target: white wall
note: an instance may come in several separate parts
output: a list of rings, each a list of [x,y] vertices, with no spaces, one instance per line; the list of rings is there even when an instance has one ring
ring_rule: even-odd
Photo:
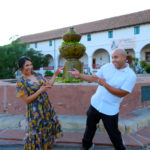
[[[87,35],[82,35],[82,37],[80,43],[84,44],[86,48],[87,59],[86,57],[84,57],[80,60],[84,60],[85,58],[86,64],[88,61],[89,66],[91,69],[92,71],[92,62],[93,56],[96,50],[100,49],[104,49],[108,52],[111,62],[111,55],[113,51],[111,48],[112,39],[113,40],[125,39],[130,38],[135,38],[136,45],[134,49],[135,53],[135,57],[144,58],[144,54],[142,52],[142,56],[140,56],[140,52],[142,51],[142,48],[148,44],[150,44],[150,24],[146,24],[144,25],[140,25],[140,34],[136,35],[134,35],[134,27],[130,27],[119,29],[113,30],[113,38],[108,38],[108,31],[96,33],[91,33],[91,41],[87,41]],[[53,57],[54,61],[54,65],[56,69],[57,68],[59,60],[59,55],[60,55],[59,51],[59,47],[60,47],[63,40],[62,39],[52,40],[52,46],[49,46],[49,41],[41,42],[37,43],[38,48],[37,46],[36,50],[42,50],[42,52],[44,55],[49,54]],[[30,44],[30,48],[36,49],[34,44]],[[149,49],[145,51],[150,51],[150,49]]]

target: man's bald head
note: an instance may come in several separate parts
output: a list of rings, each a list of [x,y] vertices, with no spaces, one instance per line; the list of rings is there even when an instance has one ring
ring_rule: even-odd
[[[127,54],[125,50],[121,49],[116,49],[112,54],[112,62],[117,69],[121,69],[126,67],[126,58]]]
[[[125,50],[123,49],[116,49],[113,53],[117,52],[118,53],[124,56],[127,56],[127,54]]]

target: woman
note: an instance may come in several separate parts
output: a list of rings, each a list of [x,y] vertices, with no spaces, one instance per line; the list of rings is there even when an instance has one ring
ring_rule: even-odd
[[[27,150],[47,150],[49,145],[51,149],[52,150],[52,146],[54,138],[54,137],[58,137],[62,135],[61,125],[60,124],[57,118],[56,114],[54,110],[54,106],[50,103],[48,96],[46,92],[46,89],[54,84],[56,77],[60,72],[61,70],[58,68],[49,82],[46,81],[40,74],[33,72],[33,66],[31,60],[27,57],[24,56],[19,59],[18,64],[22,72],[22,76],[17,82],[16,89],[17,97],[21,97],[23,101],[27,104],[26,123],[26,131],[25,144],[24,149]]]

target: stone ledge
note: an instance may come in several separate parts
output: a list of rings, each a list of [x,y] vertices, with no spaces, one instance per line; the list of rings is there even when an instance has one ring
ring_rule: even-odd
[[[146,107],[148,108],[138,110],[126,115],[122,116],[121,117],[119,120],[119,126],[120,130],[123,134],[132,133],[136,132],[137,131],[142,128],[144,128],[150,125],[150,107]],[[86,116],[68,115],[59,115],[58,117],[62,125],[64,132],[84,132],[86,121]],[[23,115],[2,114],[0,114],[0,115],[0,129],[25,129],[25,116]],[[100,132],[105,132],[105,130],[102,121],[100,121],[100,124],[99,122],[98,126]]]
[[[144,128],[150,125],[150,107],[148,107],[144,109],[140,109],[126,115],[122,116],[119,120],[119,127],[120,131],[124,134],[137,132],[139,129]],[[101,132],[105,132],[105,130],[102,122],[100,122],[98,126],[100,131]]]

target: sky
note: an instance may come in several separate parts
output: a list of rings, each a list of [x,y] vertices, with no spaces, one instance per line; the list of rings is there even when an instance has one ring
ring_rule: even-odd
[[[0,46],[2,46],[11,43],[11,41],[18,37],[31,34],[38,33],[60,28],[67,27],[79,24],[95,21],[112,17],[128,14],[144,10],[150,9],[149,0],[0,0]]]

